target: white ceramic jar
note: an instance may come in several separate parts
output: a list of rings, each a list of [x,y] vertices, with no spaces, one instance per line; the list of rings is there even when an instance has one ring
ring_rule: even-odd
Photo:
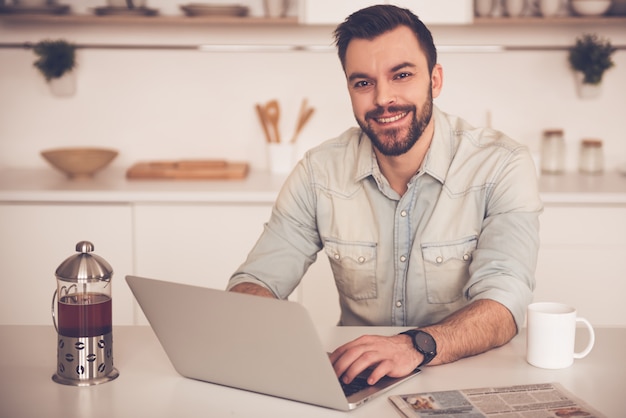
[[[475,15],[481,17],[487,17],[491,16],[494,10],[495,6],[495,0],[475,0]]]
[[[561,0],[539,0],[539,8],[540,12],[543,17],[553,17],[557,15],[560,11],[561,7]]]
[[[518,17],[523,15],[526,9],[526,0],[505,0],[504,6],[506,13],[509,17]]]

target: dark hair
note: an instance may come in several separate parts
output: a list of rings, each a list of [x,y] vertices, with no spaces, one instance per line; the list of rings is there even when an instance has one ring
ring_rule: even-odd
[[[337,46],[339,58],[344,69],[347,47],[354,38],[371,40],[402,25],[409,27],[416,36],[417,40],[426,56],[430,74],[437,62],[437,53],[431,33],[421,20],[409,10],[390,5],[376,5],[359,10],[347,17],[334,31],[335,45]]]

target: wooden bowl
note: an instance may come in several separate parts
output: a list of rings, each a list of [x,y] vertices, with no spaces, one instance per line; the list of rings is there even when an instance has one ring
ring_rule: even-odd
[[[98,148],[64,148],[45,150],[41,152],[42,157],[54,167],[67,175],[70,179],[85,178],[91,178],[99,171],[106,167],[118,154],[117,150]]]

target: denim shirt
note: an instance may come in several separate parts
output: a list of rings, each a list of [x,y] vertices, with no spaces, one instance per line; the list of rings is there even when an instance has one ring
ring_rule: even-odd
[[[511,311],[519,330],[523,323],[527,304],[531,302],[538,248],[539,213],[543,210],[538,191],[535,167],[527,149],[499,132],[484,128],[474,128],[461,119],[444,113],[434,107],[435,128],[433,140],[419,171],[409,182],[407,191],[401,196],[392,189],[380,170],[369,138],[358,128],[351,128],[343,134],[308,151],[285,182],[262,234],[246,260],[231,278],[229,288],[241,282],[255,282],[269,289],[279,298],[288,298],[320,251],[328,257],[340,297],[341,325],[422,326],[434,324],[476,299],[490,299],[501,303]]]

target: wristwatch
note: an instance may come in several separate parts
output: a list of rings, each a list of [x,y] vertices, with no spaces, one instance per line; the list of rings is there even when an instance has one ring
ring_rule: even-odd
[[[418,329],[413,329],[400,333],[402,336],[402,334],[410,336],[414,347],[417,351],[423,355],[423,361],[416,367],[420,367],[427,364],[434,359],[437,354],[437,350],[436,343],[433,337],[428,333]]]

